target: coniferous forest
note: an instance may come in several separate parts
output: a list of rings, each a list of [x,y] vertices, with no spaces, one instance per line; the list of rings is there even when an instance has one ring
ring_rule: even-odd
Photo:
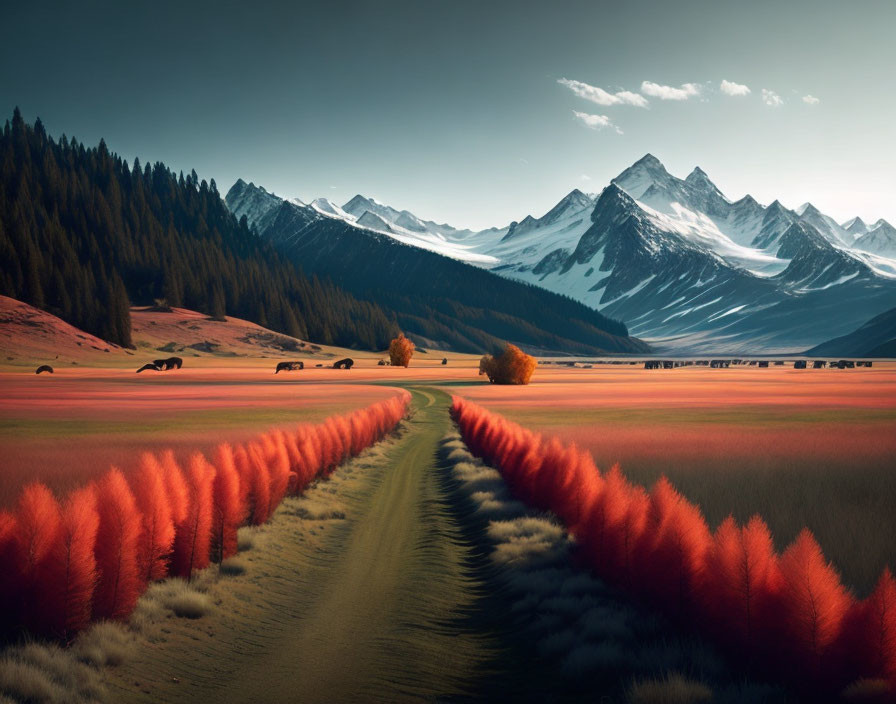
[[[40,120],[29,126],[17,109],[0,136],[0,293],[48,311],[77,327],[121,346],[131,345],[129,305],[151,305],[156,299],[218,317],[232,314],[280,332],[326,344],[373,349],[386,347],[397,328],[393,314],[373,303],[359,300],[329,281],[305,276],[298,265],[284,258],[228,211],[213,182],[200,181],[195,172],[176,175],[162,163],[141,165],[137,158],[133,164],[110,152],[103,141],[91,148],[63,135],[57,142],[48,136]]]

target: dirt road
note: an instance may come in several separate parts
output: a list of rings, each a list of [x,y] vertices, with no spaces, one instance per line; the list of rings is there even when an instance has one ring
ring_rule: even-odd
[[[175,619],[160,643],[146,645],[136,660],[119,667],[112,678],[117,701],[308,702],[397,701],[461,699],[477,691],[477,682],[503,657],[496,637],[471,625],[478,600],[487,590],[476,573],[474,549],[465,541],[448,504],[437,469],[437,442],[447,430],[449,396],[435,389],[413,389],[413,415],[403,435],[376,458],[339,470],[340,481],[326,482],[311,492],[327,492],[326,500],[339,502],[344,519],[320,521],[290,515],[288,507],[275,518],[262,545],[248,553],[253,558],[246,576],[216,584],[209,595],[219,603],[215,612],[193,622]]]

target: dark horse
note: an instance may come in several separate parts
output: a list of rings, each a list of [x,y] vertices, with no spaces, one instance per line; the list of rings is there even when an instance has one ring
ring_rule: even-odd
[[[334,369],[351,369],[354,363],[354,360],[350,358],[345,358],[334,363],[333,366]]]
[[[179,369],[182,367],[183,361],[181,357],[169,357],[171,358],[154,360],[153,364],[161,370],[168,370],[176,368]]]
[[[285,362],[281,362],[277,364],[275,374],[279,373],[281,371],[289,371],[300,370],[304,369],[304,363],[301,361],[287,361]]]

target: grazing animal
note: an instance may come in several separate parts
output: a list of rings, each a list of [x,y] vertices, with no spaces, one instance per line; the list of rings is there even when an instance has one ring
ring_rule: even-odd
[[[153,364],[157,366],[162,370],[168,370],[176,368],[179,369],[182,367],[183,361],[181,357],[169,357],[171,358],[154,360]]]
[[[387,360],[383,359],[378,360],[378,366],[391,366],[391,362]]]
[[[135,372],[138,373],[149,370],[154,371],[162,371],[161,367],[154,363],[147,363],[142,367]]]
[[[275,374],[279,373],[281,371],[289,371],[300,370],[304,369],[304,363],[301,361],[287,361],[285,362],[281,362],[277,364]]]
[[[821,369],[826,367],[827,366],[827,362],[823,360],[815,360],[813,363],[813,369]]]
[[[794,362],[794,369],[806,369],[807,367],[807,362],[804,360],[798,360]]]
[[[334,369],[351,369],[354,363],[354,360],[350,358],[345,358],[334,363],[333,366]]]
[[[49,365],[42,365],[37,368],[35,373],[37,374],[41,374],[43,372],[47,372],[52,374],[54,373],[54,369]]]
[[[447,365],[448,361],[447,358],[443,358],[442,363],[442,365]]]
[[[769,366],[769,362],[767,361],[759,361],[758,363],[758,367],[763,368],[768,368]]]

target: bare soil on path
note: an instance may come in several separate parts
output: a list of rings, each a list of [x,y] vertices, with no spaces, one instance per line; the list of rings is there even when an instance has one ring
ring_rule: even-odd
[[[448,395],[435,389],[413,389],[413,414],[399,439],[386,444],[379,455],[360,458],[339,469],[332,480],[312,488],[305,501],[336,501],[341,510],[323,519],[298,507],[303,500],[287,502],[261,537],[261,544],[246,553],[247,574],[216,583],[209,595],[219,604],[214,613],[197,621],[173,620],[160,642],[144,644],[137,658],[112,671],[113,696],[116,701],[179,702],[183,701],[266,702],[447,701],[472,697],[507,656],[495,635],[473,617],[488,590],[477,574],[475,548],[465,539],[450,506],[438,472],[437,443],[449,427]]]

